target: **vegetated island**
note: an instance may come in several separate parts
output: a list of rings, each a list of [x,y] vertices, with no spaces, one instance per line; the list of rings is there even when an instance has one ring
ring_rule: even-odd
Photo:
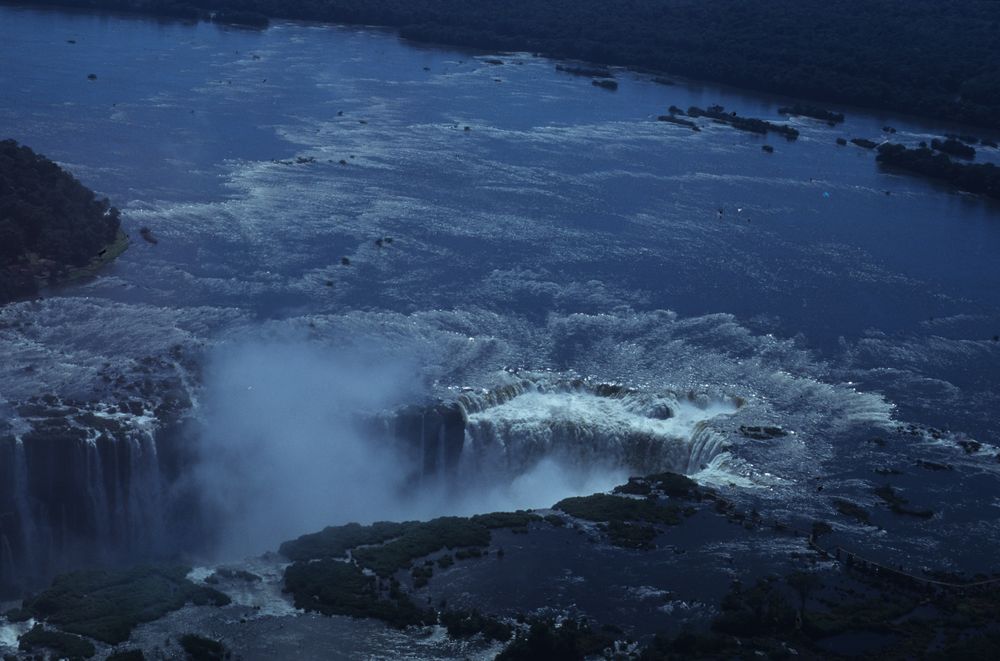
[[[94,274],[99,267],[115,258],[127,248],[129,238],[121,231],[119,212],[106,198],[98,199],[93,192],[50,160],[13,140],[0,141],[0,304],[36,293],[40,287]]]
[[[756,118],[739,117],[734,111],[726,113],[723,106],[715,105],[705,109],[693,106],[688,109],[687,114],[691,118],[708,117],[718,123],[727,124],[739,130],[761,134],[766,134],[770,132],[777,132],[789,140],[797,140],[800,131],[787,125],[777,124]]]
[[[902,145],[886,143],[878,147],[877,162],[881,165],[932,179],[944,181],[963,191],[980,194],[996,199],[1000,199],[1000,168],[991,163],[973,164],[956,163],[945,153],[925,147],[911,149]]]
[[[846,119],[842,113],[837,113],[818,107],[802,104],[796,104],[790,107],[783,107],[778,110],[779,114],[809,117],[827,122],[831,126],[842,122]]]
[[[622,3],[588,0],[516,1],[483,3],[464,0],[222,0],[31,0],[31,4],[140,12],[191,19],[216,11],[228,17],[240,11],[275,18],[397,27],[403,37],[414,40],[485,49],[537,52],[547,56],[664,72],[817,101],[863,106],[997,128],[1000,124],[1000,58],[996,0],[965,0],[961,12],[937,0],[802,0],[793,3],[780,0],[717,0],[701,3],[682,3],[668,0]]]
[[[128,569],[75,572],[55,578],[51,587],[23,600],[22,605],[1,615],[9,622],[45,622],[19,635],[19,648],[28,654],[51,649],[61,656],[88,658],[97,655],[96,643],[125,647],[117,658],[142,658],[131,635],[135,627],[190,605],[231,609],[229,618],[242,618],[238,636],[259,635],[224,589],[265,582],[287,594],[297,608],[320,614],[379,620],[395,628],[443,626],[450,638],[503,642],[498,660],[613,658],[659,661],[687,658],[829,658],[856,644],[868,659],[881,650],[884,658],[994,658],[1000,648],[1000,631],[993,615],[1000,604],[997,575],[966,578],[937,572],[909,573],[838,546],[832,523],[818,518],[806,530],[742,509],[715,490],[670,472],[631,478],[612,492],[565,499],[546,512],[516,511],[418,521],[336,525],[283,543],[273,562],[289,560],[280,577],[264,577],[242,570],[220,569],[201,584],[182,566],[145,566]],[[793,552],[748,561],[708,612],[675,624],[652,592],[640,600],[624,593],[631,612],[648,621],[643,629],[623,630],[618,608],[603,611],[619,623],[578,616],[573,598],[539,594],[525,612],[491,608],[474,580],[455,595],[459,602],[483,603],[484,610],[456,607],[433,589],[459,564],[468,577],[518,569],[504,564],[529,562],[569,543],[595,560],[594,572],[609,562],[650,563],[669,574],[653,580],[667,581],[690,569],[669,560],[679,552],[700,563],[707,584],[731,576],[732,568],[716,567],[718,540],[779,540]],[[932,520],[936,513],[913,505],[888,481],[872,491],[880,502],[873,511],[845,499],[832,498],[828,516],[869,526],[876,509],[907,519]],[[231,638],[212,639],[177,630],[175,640],[189,655],[204,648],[221,659]],[[558,620],[545,614],[564,609],[569,616]],[[750,433],[769,434],[768,428],[753,428]],[[657,613],[655,625],[643,612]]]

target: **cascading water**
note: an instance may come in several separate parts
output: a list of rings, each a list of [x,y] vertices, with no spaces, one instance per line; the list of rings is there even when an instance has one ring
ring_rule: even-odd
[[[734,413],[743,405],[740,399],[668,392],[652,393],[611,383],[592,383],[583,379],[562,379],[545,374],[509,372],[503,384],[489,390],[462,389],[455,402],[418,409],[419,417],[411,406],[384,416],[381,427],[417,461],[422,479],[433,473],[445,473],[451,481],[502,483],[516,478],[546,459],[574,470],[617,469],[640,475],[663,470],[690,473],[702,469],[725,448],[723,437],[712,429],[712,420]]]
[[[379,508],[330,510],[319,507],[316,520],[328,524],[332,517],[427,516],[510,506],[546,507],[562,497],[608,488],[624,476],[664,471],[697,472],[725,450],[724,437],[714,430],[715,421],[739,410],[740,399],[665,391],[656,392],[552,374],[508,371],[497,375],[501,383],[490,389],[457,388],[449,401],[405,406],[366,416],[355,442],[356,461],[389,487]],[[231,439],[235,446],[211,445],[212,435],[202,434],[198,451],[186,455],[197,435],[182,425],[184,413],[198,413],[187,400],[182,407],[155,407],[135,399],[116,404],[75,402],[52,397],[32,400],[18,407],[17,425],[0,438],[2,481],[0,488],[0,593],[13,594],[34,588],[56,572],[88,564],[144,559],[212,543],[212,533],[232,510],[203,508],[205,494],[244,469],[271,482],[268,493],[287,494],[286,470],[259,470],[289,454],[288,441],[307,432],[278,424],[259,439],[264,456],[257,456],[242,431]],[[329,483],[335,463],[344,460],[343,420],[319,418],[315,445],[303,444],[296,451],[302,460],[317,467],[317,482]],[[481,497],[534,478],[532,494],[511,500]],[[300,479],[303,499],[282,504],[282,516],[325,498]],[[540,466],[557,466],[563,485],[538,490]],[[254,493],[224,495],[229,506],[255,508]],[[236,401],[234,410],[247,411],[246,402]],[[251,517],[250,529],[263,524]],[[248,465],[233,466],[237,456]],[[342,500],[343,490],[328,496]],[[378,461],[392,468],[369,466]]]
[[[65,403],[55,398],[34,401],[21,407],[17,434],[0,436],[0,527],[0,594],[14,594],[33,586],[54,572],[90,562],[104,563],[124,559],[149,556],[164,547],[167,501],[154,425],[145,411],[139,416],[100,404]]]

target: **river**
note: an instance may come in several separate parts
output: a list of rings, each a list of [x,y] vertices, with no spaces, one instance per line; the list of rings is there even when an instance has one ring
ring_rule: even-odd
[[[1000,420],[1000,205],[877,168],[870,150],[834,144],[837,137],[887,138],[912,145],[956,129],[940,124],[846,108],[847,121],[835,128],[808,118],[789,118],[800,138],[761,137],[702,120],[701,132],[655,120],[670,107],[721,105],[742,115],[783,122],[781,99],[682,80],[668,86],[639,74],[618,70],[616,92],[555,69],[555,62],[525,53],[483,54],[409,44],[385,30],[279,22],[262,31],[111,15],[46,11],[4,6],[0,10],[0,125],[8,136],[53,159],[120,208],[132,247],[96,278],[0,308],[0,439],[18,443],[45,415],[19,409],[29,398],[48,394],[117,417],[132,440],[158,431],[154,402],[133,414],[107,411],[107,403],[150,395],[158,378],[183,391],[181,435],[200,438],[195,469],[174,467],[167,481],[192,473],[231,489],[217,506],[263,536],[233,530],[232,552],[262,550],[285,536],[340,521],[518,506],[540,508],[565,495],[607,488],[629,472],[608,447],[642,435],[688,443],[685,458],[668,464],[778,514],[805,522],[830,511],[826,495],[838,493],[871,502],[872,466],[905,466],[892,483],[949,513],[932,521],[908,521],[876,552],[916,564],[931,555],[948,569],[986,570],[984,552],[1000,540],[989,520],[1000,495],[996,443]],[[473,417],[466,442],[500,442],[514,488],[496,499],[435,500],[423,510],[356,494],[393,471],[364,472],[373,457],[362,445],[332,446],[328,433],[352,414],[508,385],[529,380],[531,393]],[[5,456],[12,486],[4,497],[23,519],[16,527],[0,517],[10,584],[30,544],[62,545],[55,567],[73,566],[59,532],[26,531],[28,518],[59,518],[30,485],[42,469],[14,467],[16,452]],[[162,505],[158,501],[87,530],[127,524],[130,544],[153,528],[141,520]],[[618,383],[640,394],[617,408],[593,395],[597,383]],[[677,428],[650,427],[646,408],[670,401]],[[540,458],[585,457],[553,476],[533,473]],[[739,426],[777,425],[790,435],[753,440]],[[94,501],[115,500],[104,488],[82,487]],[[950,472],[915,468],[915,459],[953,467]],[[846,539],[866,540],[866,531],[843,526]],[[998,150],[983,147],[977,159],[998,162]],[[948,542],[959,531],[972,537],[960,548]],[[267,504],[266,523],[245,512]],[[821,499],[812,486],[818,479],[829,487]],[[148,227],[157,244],[139,237]]]

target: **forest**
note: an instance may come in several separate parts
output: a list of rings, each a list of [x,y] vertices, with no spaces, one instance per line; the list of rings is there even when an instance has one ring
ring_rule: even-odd
[[[71,267],[82,267],[98,257],[107,246],[116,240],[120,225],[119,211],[106,199],[98,199],[93,192],[50,160],[13,140],[0,140],[0,304],[16,297],[35,293],[37,279],[43,274],[54,279]]]
[[[1000,129],[1000,3],[996,0],[963,0],[957,3],[934,0],[716,0],[618,0],[507,0],[501,3],[454,0],[31,0],[29,4],[140,12],[185,18],[208,17],[213,10],[247,18],[268,17],[396,27],[404,38],[466,47],[537,52],[549,56],[646,69],[812,100],[877,108]]]
[[[975,164],[963,164],[952,161],[946,153],[938,153],[926,147],[908,149],[902,145],[885,143],[878,148],[877,162],[883,166],[896,169],[927,178],[944,181],[963,191],[984,195],[1000,200],[1000,168],[991,163]]]

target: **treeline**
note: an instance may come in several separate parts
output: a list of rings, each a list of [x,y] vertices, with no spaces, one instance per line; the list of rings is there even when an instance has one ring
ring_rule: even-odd
[[[524,50],[562,58],[576,58],[597,63],[660,70],[706,80],[822,101],[860,105],[1000,128],[1000,4],[995,0],[963,0],[957,4],[936,0],[772,0],[709,0],[700,3],[681,0],[508,0],[504,2],[474,2],[467,0],[33,0],[33,4],[55,5],[195,16],[214,10],[247,12],[278,18],[393,26],[409,39],[487,49]]]
[[[879,147],[876,159],[880,164],[925,177],[944,181],[963,191],[986,195],[1000,200],[1000,168],[991,163],[977,164],[965,164],[953,162],[946,153],[936,153],[932,149],[925,147],[910,149],[898,144],[884,144]]]
[[[35,279],[42,271],[56,276],[60,270],[87,265],[115,240],[120,226],[119,211],[106,199],[98,199],[92,191],[51,161],[12,140],[0,141],[0,303],[35,291]]]

